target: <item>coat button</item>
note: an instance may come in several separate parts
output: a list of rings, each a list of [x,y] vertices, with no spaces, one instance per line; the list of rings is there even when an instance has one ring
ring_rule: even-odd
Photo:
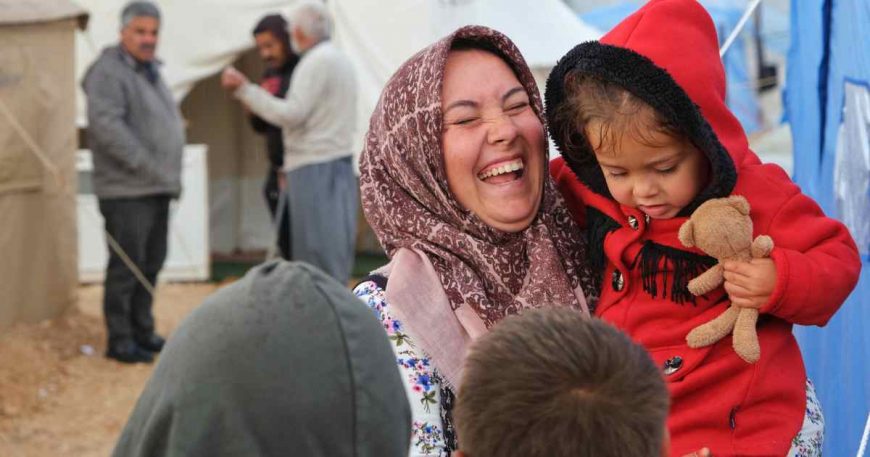
[[[679,356],[675,356],[665,361],[663,367],[663,371],[665,375],[671,375],[677,371],[681,368],[683,363],[683,359]]]
[[[614,270],[612,274],[612,285],[613,289],[617,291],[621,291],[624,287],[624,278],[622,274],[619,270]]]
[[[651,217],[648,215],[644,215],[644,219],[646,224],[648,225],[651,221]]]
[[[639,229],[638,228],[638,219],[634,216],[629,215],[631,216],[628,216],[628,222],[631,228],[635,230]]]

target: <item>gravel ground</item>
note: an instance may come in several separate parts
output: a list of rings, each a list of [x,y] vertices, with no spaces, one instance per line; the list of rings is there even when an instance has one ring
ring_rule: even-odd
[[[104,358],[105,334],[101,310],[102,286],[82,286],[79,290],[79,303],[64,316],[53,321],[27,325],[20,324],[0,334],[0,457],[71,456],[84,457],[109,455],[124,424],[152,370],[154,365],[125,365]],[[214,284],[160,284],[155,304],[158,332],[164,335],[170,334],[180,321],[207,296],[219,287]]]

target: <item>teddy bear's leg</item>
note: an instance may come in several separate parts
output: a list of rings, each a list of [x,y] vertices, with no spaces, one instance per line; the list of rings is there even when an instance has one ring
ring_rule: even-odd
[[[686,340],[690,348],[697,348],[707,346],[716,342],[731,332],[734,327],[740,309],[731,305],[727,310],[712,320],[695,328],[687,335]]]
[[[737,317],[733,332],[733,346],[737,354],[744,360],[749,363],[753,363],[759,360],[760,356],[760,347],[756,330],[756,325],[758,317],[758,310],[747,308],[742,308]]]
[[[716,264],[705,272],[688,282],[688,289],[693,295],[697,296],[702,295],[718,287],[724,281],[723,272],[724,274],[724,269],[721,264]]]

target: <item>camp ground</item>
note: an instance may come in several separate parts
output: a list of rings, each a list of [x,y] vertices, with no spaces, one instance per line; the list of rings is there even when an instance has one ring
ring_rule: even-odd
[[[93,162],[87,141],[87,100],[81,88],[82,77],[104,47],[117,43],[123,2],[100,0],[0,0],[0,455],[107,455],[150,373],[148,365],[123,370],[100,357],[105,347],[101,300],[108,250],[103,221],[91,183]],[[870,10],[864,0],[701,0],[715,21],[721,45],[733,37],[722,57],[728,79],[728,103],[750,137],[751,146],[763,160],[781,164],[805,193],[816,200],[827,214],[846,223],[858,245],[864,266],[858,287],[826,327],[794,327],[809,376],[814,382],[826,415],[825,455],[865,455],[870,425],[870,340],[865,325],[870,319]],[[252,130],[242,107],[220,87],[220,72],[231,64],[254,80],[264,71],[251,32],[256,21],[268,13],[290,14],[296,0],[156,0],[163,14],[158,52],[163,76],[183,116],[186,133],[182,178],[185,192],[170,208],[169,251],[154,304],[160,331],[171,332],[204,298],[274,252],[274,228],[261,196],[267,162],[264,139]],[[328,0],[337,46],[351,58],[359,85],[354,151],[359,153],[372,111],[389,76],[413,53],[462,25],[479,24],[500,30],[516,42],[541,88],[557,60],[575,44],[596,39],[644,2],[612,0],[538,0],[533,3],[516,0]],[[376,238],[359,214],[357,277],[385,258]],[[221,274],[228,263],[241,268]],[[358,261],[375,257],[374,265]]]

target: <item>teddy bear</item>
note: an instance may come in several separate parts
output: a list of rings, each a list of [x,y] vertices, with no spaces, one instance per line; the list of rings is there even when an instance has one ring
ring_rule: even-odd
[[[687,247],[697,247],[718,261],[718,263],[688,283],[688,290],[695,296],[702,295],[720,286],[724,281],[722,263],[727,260],[749,261],[750,259],[768,257],[773,247],[773,241],[769,236],[761,235],[752,240],[752,222],[750,216],[750,205],[743,196],[732,196],[724,198],[712,199],[702,203],[680,228],[678,236],[681,243]],[[732,306],[712,320],[693,329],[686,338],[689,347],[696,348],[711,345],[733,331],[733,347],[738,356],[749,363],[755,363],[760,357],[760,348],[756,331],[759,310]]]

